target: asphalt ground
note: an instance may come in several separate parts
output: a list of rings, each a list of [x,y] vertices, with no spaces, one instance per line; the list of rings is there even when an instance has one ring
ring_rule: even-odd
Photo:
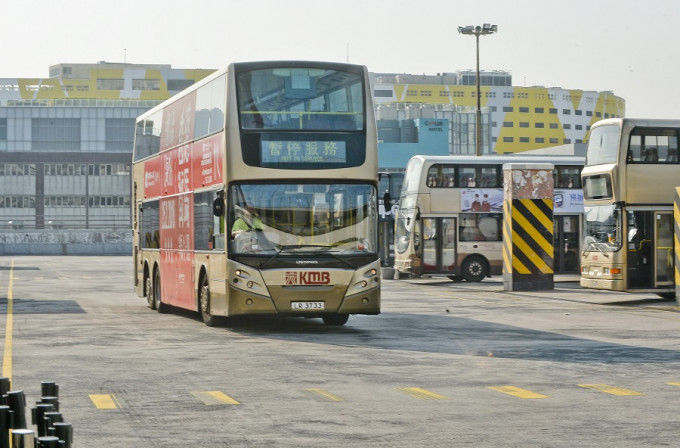
[[[556,276],[554,291],[504,291],[500,276],[477,284],[452,282],[444,277],[383,281],[383,313],[378,316],[352,316],[345,327],[327,327],[317,319],[244,319],[213,328],[205,327],[196,313],[174,309],[166,315],[152,311],[132,290],[132,257],[17,257],[0,259],[0,333],[3,337],[3,376],[12,378],[12,389],[26,392],[28,425],[31,409],[40,398],[40,383],[54,380],[60,387],[60,406],[65,420],[74,424],[74,448],[181,447],[402,447],[495,446],[603,447],[680,446],[680,318],[678,304],[650,293],[630,294],[580,289],[577,276]]]

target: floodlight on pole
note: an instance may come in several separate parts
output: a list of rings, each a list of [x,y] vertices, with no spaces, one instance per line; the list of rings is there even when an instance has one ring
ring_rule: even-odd
[[[489,35],[497,32],[498,28],[497,25],[485,24],[481,26],[475,26],[471,25],[458,27],[458,33],[466,35],[474,35],[476,38],[476,90],[477,100],[476,123],[476,156],[482,156],[481,142],[482,130],[481,121],[481,105],[480,78],[479,55],[479,39],[480,35]]]

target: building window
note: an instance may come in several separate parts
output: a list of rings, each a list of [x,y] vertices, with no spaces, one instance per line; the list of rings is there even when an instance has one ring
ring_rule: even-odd
[[[503,140],[503,142],[507,143],[511,143],[514,142],[514,138],[512,137],[504,137]]]
[[[593,114],[592,111],[586,111],[586,116],[591,117],[592,117]]]
[[[529,107],[520,107],[519,110],[520,113],[529,113]]]
[[[565,124],[567,123],[563,124],[563,129],[567,130],[568,128],[570,131],[571,127],[571,124]]]
[[[569,109],[563,109],[563,111],[562,111],[564,115],[569,115],[571,114],[571,110]]]
[[[544,113],[544,108],[540,107],[536,107],[535,109],[535,113]]]
[[[559,129],[559,127],[558,123],[550,123],[550,129]]]
[[[540,122],[536,122],[535,124],[535,128],[542,128],[540,129],[544,128],[544,123]]]
[[[541,137],[536,137],[535,139],[535,143],[545,143],[545,138]]]
[[[0,151],[6,151],[7,149],[7,119],[5,118],[0,118]]]
[[[36,118],[32,120],[32,149],[35,151],[81,151],[81,120],[74,118]]]
[[[528,137],[520,137],[520,142],[523,143],[528,143],[530,142],[530,138]]]
[[[182,79],[168,79],[167,82],[167,89],[170,91],[180,91],[185,89],[189,87],[194,84],[194,81],[189,79],[186,80]],[[391,90],[383,91],[385,90],[375,90],[375,96],[381,96],[376,93],[381,92],[389,92],[388,97],[391,97]]]
[[[132,152],[134,139],[135,119],[115,119],[111,118],[106,120],[105,129],[105,147],[106,151],[125,152]]]
[[[503,122],[503,127],[513,127],[514,125],[514,123],[512,122]]]
[[[575,115],[579,116],[583,115],[583,111],[581,110],[575,110]]]
[[[132,79],[132,89],[137,91],[156,90],[160,90],[160,79]]]
[[[557,114],[558,112],[556,108],[550,108],[549,111],[550,114]]]
[[[96,81],[97,89],[100,90],[124,90],[124,79],[97,79]]]
[[[513,112],[513,107],[508,106],[504,106],[503,108],[503,112]]]
[[[530,126],[528,122],[520,122],[519,125],[520,128],[529,128]]]
[[[550,138],[550,143],[553,144],[551,143],[557,144],[559,143],[559,139],[557,138]]]

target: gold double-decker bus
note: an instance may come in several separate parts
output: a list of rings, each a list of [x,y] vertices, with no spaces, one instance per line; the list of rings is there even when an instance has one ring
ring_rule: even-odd
[[[583,209],[583,199],[580,187],[580,173],[584,163],[583,156],[521,155],[462,156],[434,156],[416,155],[408,162],[402,186],[395,226],[394,255],[395,278],[402,276],[444,275],[455,281],[464,280],[477,283],[489,276],[502,274],[503,254],[503,165],[511,163],[550,163],[554,165],[554,255],[556,273],[578,272],[580,231]]]
[[[680,163],[678,156],[680,133],[680,120],[626,119],[617,118],[598,121],[591,129],[585,167],[582,173],[584,200],[584,237],[581,261],[581,286],[587,288],[635,292],[655,292],[661,296],[671,298],[675,296],[674,284],[673,207],[675,187],[680,186]]]
[[[378,314],[380,310],[380,282],[377,228],[377,177],[378,167],[376,128],[367,70],[364,66],[322,62],[276,61],[231,64],[137,118],[133,168],[134,283],[137,295],[147,298],[150,308],[163,311],[172,306],[200,312],[206,325],[215,325],[221,317],[258,314],[322,318],[327,325],[344,325],[350,314]]]

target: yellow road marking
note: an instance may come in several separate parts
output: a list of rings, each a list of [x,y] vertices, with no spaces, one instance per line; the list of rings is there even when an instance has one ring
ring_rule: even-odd
[[[405,393],[414,397],[420,400],[447,400],[447,397],[426,390],[418,387],[409,387],[405,388],[397,388],[398,391]]]
[[[577,386],[584,388],[596,390],[606,393],[618,396],[640,396],[645,394],[638,392],[631,390],[608,385],[606,384],[580,384]]]
[[[501,386],[497,387],[487,387],[492,390],[524,399],[542,399],[549,398],[549,396],[533,392],[528,390],[513,386]]]
[[[318,395],[330,401],[339,402],[344,401],[344,399],[323,389],[317,388],[314,388],[310,389],[306,389],[307,391],[312,393],[313,394]]]
[[[4,347],[2,373],[3,377],[8,378],[11,385],[12,379],[12,360],[13,330],[13,275],[14,261],[12,259],[9,274],[9,281],[7,297],[7,306],[6,323],[5,342]]]
[[[674,386],[680,386],[680,382],[668,382],[667,384]]]
[[[194,396],[204,402],[205,405],[216,405],[229,404],[236,405],[240,404],[239,402],[220,391],[195,391],[190,393]]]
[[[90,394],[89,396],[91,400],[97,409],[103,410],[118,409],[117,403],[113,395],[109,394]]]

